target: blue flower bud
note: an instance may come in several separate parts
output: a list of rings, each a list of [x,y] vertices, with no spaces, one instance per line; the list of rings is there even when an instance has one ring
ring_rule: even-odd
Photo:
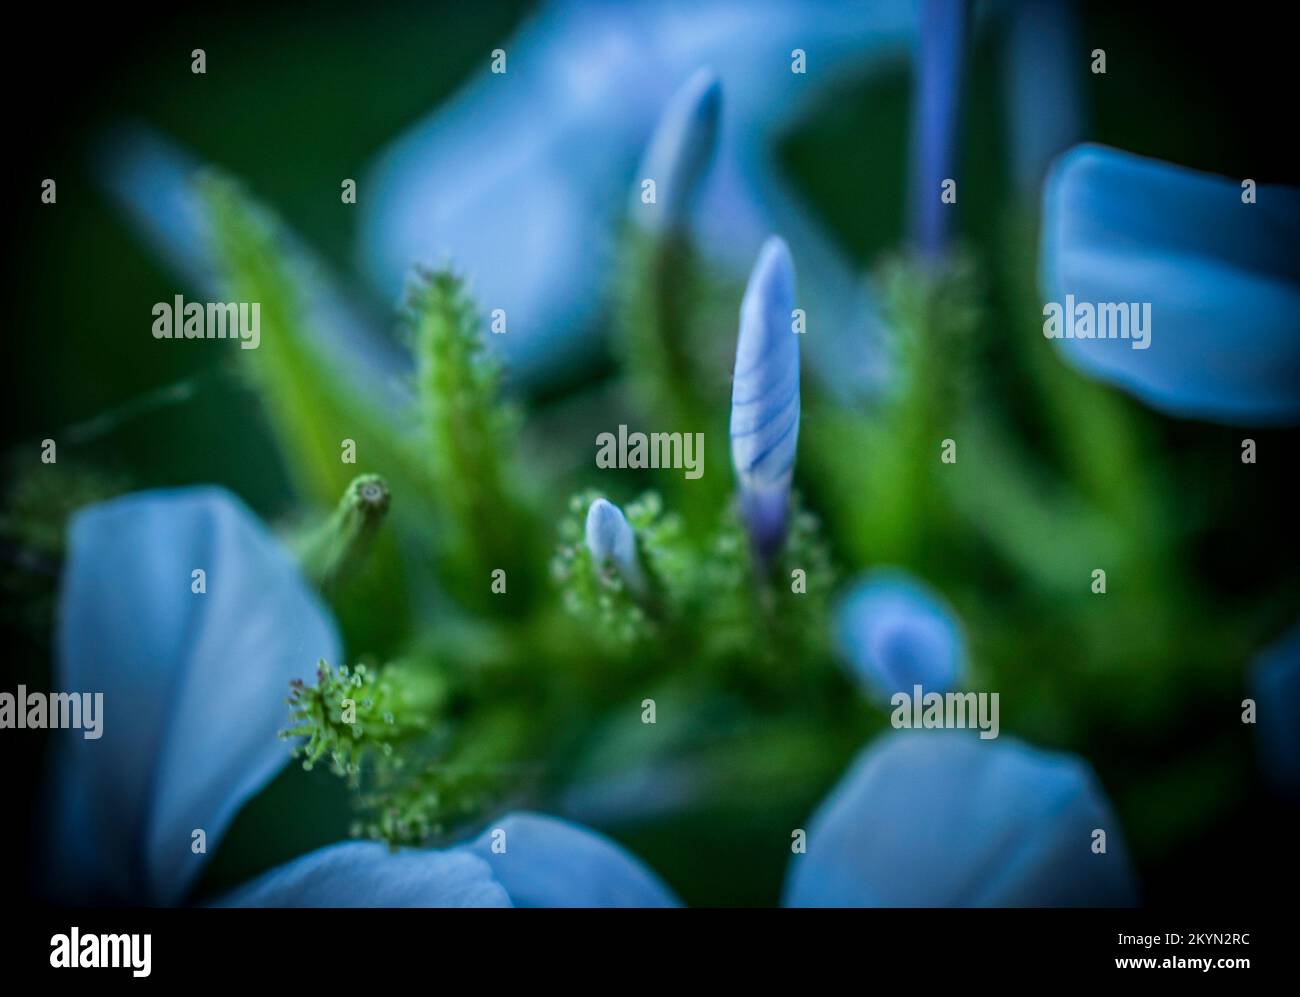
[[[632,218],[652,232],[661,233],[680,229],[686,220],[691,200],[716,146],[721,104],[721,85],[713,70],[704,68],[696,71],[674,94],[665,107],[638,170],[631,209]],[[656,203],[648,204],[642,202],[642,185],[646,179],[655,181]]]
[[[594,561],[601,567],[611,565],[619,574],[632,593],[637,596],[644,596],[648,589],[646,578],[639,562],[634,533],[622,511],[615,505],[603,498],[597,498],[589,507],[585,528],[585,539]]]
[[[790,487],[796,451],[800,415],[799,348],[792,321],[795,298],[795,275],[788,248],[782,239],[773,235],[766,241],[751,274],[742,303],[734,373],[730,430],[732,459],[738,480],[741,512],[760,558],[768,559],[781,547],[787,526]]]
[[[949,238],[951,205],[941,202],[941,184],[948,179],[955,179],[956,145],[965,46],[969,13],[966,0],[925,0],[920,10],[921,28],[915,62],[916,92],[913,97],[912,144],[912,239],[918,251],[927,259],[937,259],[946,249]]]
[[[836,645],[858,680],[873,697],[885,702],[898,691],[910,694],[917,684],[926,691],[943,693],[953,688],[962,672],[966,655],[965,641],[958,622],[950,607],[922,583],[896,568],[873,571],[856,582],[839,601],[834,620]]]

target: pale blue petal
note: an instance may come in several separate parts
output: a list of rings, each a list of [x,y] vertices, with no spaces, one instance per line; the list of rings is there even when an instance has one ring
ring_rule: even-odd
[[[910,1],[845,6],[824,0],[795,4],[769,0],[710,3],[640,1],[613,5],[549,3],[514,37],[503,42],[508,72],[494,75],[487,66],[457,96],[388,147],[364,185],[362,253],[373,281],[389,297],[398,295],[412,264],[449,260],[468,273],[483,309],[505,308],[512,332],[501,340],[514,374],[537,381],[568,369],[592,348],[608,286],[615,236],[638,163],[667,100],[700,66],[712,66],[727,96],[722,135],[719,156],[771,162],[776,138],[834,87],[905,51],[916,26]],[[736,174],[713,179],[695,207],[698,219],[709,219],[703,249],[724,262],[743,252],[742,274],[763,235],[777,228],[794,231],[748,191],[721,197],[718,188]],[[720,209],[731,203],[761,213],[760,235],[748,245]],[[810,67],[805,75],[791,73],[791,52],[804,49]],[[822,325],[827,341],[851,334],[848,326]],[[799,202],[783,193],[787,206]]]
[[[966,655],[965,640],[955,614],[944,600],[919,581],[901,570],[879,569],[859,578],[840,599],[835,610],[835,633],[838,650],[872,698],[885,703],[897,692],[913,693],[914,686],[920,684],[925,692],[945,692],[954,688],[962,673]]]
[[[146,126],[120,126],[99,148],[95,172],[130,224],[155,253],[193,289],[215,291],[215,274],[209,248],[210,234],[203,207],[192,186],[192,180],[202,167],[190,154]]]
[[[634,222],[653,233],[679,230],[687,219],[690,205],[716,145],[722,97],[719,81],[711,70],[701,69],[692,75],[668,101],[636,173],[629,212]],[[645,203],[642,186],[646,180],[654,180],[656,196],[653,203]]]
[[[378,842],[347,842],[323,848],[268,872],[220,900],[215,906],[296,908],[311,907],[345,908],[366,907],[408,908],[431,907],[511,907],[510,899],[486,862],[464,850],[430,851],[403,849],[395,851]]]
[[[766,242],[752,272],[741,306],[733,384],[730,432],[732,461],[737,475],[741,510],[755,545],[764,557],[776,552],[784,538],[800,417],[799,334],[794,331],[795,283],[793,263],[784,241],[774,235]]]
[[[516,907],[670,907],[680,905],[673,893],[650,869],[607,838],[569,822],[538,814],[519,812],[504,817],[489,828],[467,848],[490,864],[494,875],[505,888]],[[505,851],[493,851],[493,841],[501,841]]]
[[[1262,767],[1266,777],[1279,793],[1300,804],[1300,626],[1296,626],[1260,654],[1252,666],[1250,677],[1251,694],[1256,702],[1256,734]]]
[[[783,899],[788,906],[1097,906],[1134,904],[1136,891],[1120,828],[1089,766],[1073,756],[1034,749],[1009,738],[982,741],[971,731],[892,732],[863,751],[809,822],[806,854],[792,856]],[[1106,854],[1092,852],[1094,828],[1106,831]]]
[[[1054,340],[1069,361],[1096,378],[1118,385],[1164,413],[1232,424],[1293,423],[1300,419],[1300,339],[1295,315],[1300,314],[1300,190],[1260,185],[1256,204],[1242,204],[1240,183],[1098,146],[1087,145],[1075,148],[1056,162],[1045,186],[1041,260],[1044,295],[1060,304],[1071,293],[1077,302],[1151,302],[1150,347],[1136,350],[1128,339]]]
[[[514,813],[497,820],[474,841],[441,851],[401,849],[395,851],[380,843],[345,843],[324,848],[271,871],[220,900],[219,906],[300,907],[667,907],[680,905],[671,892],[650,870],[610,840],[571,823],[538,814]]]
[[[303,581],[294,562],[241,502],[221,489],[199,488],[142,493],[87,508],[72,521],[58,617],[56,673],[60,690],[103,692],[103,737],[89,741],[71,730],[61,740],[57,773],[54,866],[75,872],[77,878],[62,877],[67,897],[165,904],[179,901],[193,883],[206,856],[191,852],[191,831],[204,829],[210,855],[242,804],[267,783],[289,759],[288,746],[277,737],[287,720],[286,697],[291,679],[311,677],[318,658],[340,661],[340,642],[328,611]],[[206,594],[191,592],[193,570],[206,571]]]

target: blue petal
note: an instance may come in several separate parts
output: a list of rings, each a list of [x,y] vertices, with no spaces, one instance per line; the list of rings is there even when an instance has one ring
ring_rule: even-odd
[[[515,907],[670,907],[680,905],[672,893],[653,872],[609,839],[571,823],[544,815],[522,812],[509,815],[484,832],[468,849],[489,863],[497,880],[505,887]],[[493,841],[503,841],[505,851],[493,851]],[[504,838],[494,834],[502,830]]]
[[[721,86],[712,70],[702,69],[691,76],[668,101],[637,172],[630,214],[634,221],[654,233],[679,229],[686,220],[691,199],[708,165],[716,144],[721,105]],[[643,203],[641,185],[646,179],[655,180],[656,196],[654,203]]]
[[[731,454],[739,485],[741,509],[758,550],[766,557],[778,549],[784,536],[800,420],[799,346],[792,315],[795,304],[795,276],[788,248],[780,238],[773,236],[766,242],[752,271],[740,311],[730,422]]]
[[[787,906],[1044,906],[1129,905],[1137,900],[1129,862],[1117,823],[1088,765],[1072,756],[1036,750],[1012,739],[983,740],[964,731],[891,733],[865,750],[810,820],[806,854],[794,856],[784,889]],[[1093,830],[1106,830],[1106,854],[1092,853]]]
[[[1300,419],[1300,343],[1295,318],[1300,309],[1300,190],[1260,185],[1255,204],[1242,204],[1239,182],[1092,145],[1078,146],[1055,163],[1045,188],[1041,262],[1044,294],[1059,304],[1071,293],[1078,302],[1151,302],[1150,347],[1136,350],[1126,339],[1057,339],[1068,360],[1090,375],[1121,387],[1165,413],[1232,424],[1293,423]]]
[[[941,183],[956,176],[956,142],[969,11],[966,0],[923,0],[920,9],[921,30],[916,55],[916,92],[913,99],[912,142],[913,146],[912,237],[914,244],[923,256],[933,259],[946,250],[953,206],[941,202]]]
[[[299,908],[306,907],[378,907],[401,908],[430,907],[511,907],[506,890],[496,881],[487,862],[463,850],[440,851],[394,850],[379,842],[349,842],[323,848],[270,871],[220,900],[215,906]]]
[[[242,503],[221,489],[200,488],[136,494],[83,510],[72,522],[59,611],[56,672],[60,690],[103,692],[103,735],[89,741],[73,730],[61,739],[57,770],[54,858],[68,898],[168,904],[182,899],[206,858],[191,852],[191,831],[204,829],[210,854],[243,803],[267,783],[290,758],[277,733],[287,721],[285,699],[291,679],[310,677],[319,658],[339,661],[340,643],[329,613],[301,579],[297,567]],[[206,571],[206,594],[191,592],[191,572]]]
[[[608,839],[566,821],[527,812],[507,815],[472,842],[441,851],[392,850],[379,843],[344,843],[321,849],[267,873],[221,900],[219,906],[300,907],[660,907],[679,906],[675,896],[650,870]]]
[[[215,290],[215,276],[208,246],[211,237],[203,208],[191,184],[202,165],[180,148],[162,138],[159,134],[141,125],[118,128],[100,147],[96,173],[134,228],[165,263],[173,268],[191,287]]]
[[[1251,693],[1257,704],[1256,735],[1263,769],[1271,784],[1283,795],[1300,803],[1300,626],[1296,626],[1258,656],[1250,672]]]
[[[668,98],[701,66],[712,66],[728,96],[718,154],[734,162],[761,163],[768,182],[778,185],[783,208],[796,210],[841,274],[852,271],[777,177],[774,149],[777,138],[828,89],[904,50],[916,26],[908,0],[846,6],[824,0],[795,4],[772,0],[707,4],[640,1],[611,5],[548,5],[506,43],[507,73],[495,75],[486,67],[459,94],[387,148],[364,186],[362,252],[371,278],[387,297],[396,297],[412,264],[450,259],[470,276],[483,309],[504,308],[511,318],[511,336],[501,337],[513,371],[526,380],[543,380],[590,352],[611,268],[616,231],[637,164]],[[728,170],[710,178],[695,207],[706,254],[744,269],[768,231],[787,231],[800,254],[806,250],[785,218],[773,215],[757,181]],[[822,299],[810,285],[810,302],[827,344],[868,328],[862,315],[835,298]],[[805,49],[809,68],[804,76],[790,72],[792,50]],[[853,327],[829,322],[832,310],[853,318]]]
[[[947,603],[917,580],[901,570],[879,569],[857,580],[841,598],[835,610],[836,641],[841,655],[848,661],[854,673],[873,698],[886,703],[896,692],[912,693],[915,685],[921,685],[924,691],[946,692],[955,686],[962,672],[966,656],[965,641],[957,620]]]

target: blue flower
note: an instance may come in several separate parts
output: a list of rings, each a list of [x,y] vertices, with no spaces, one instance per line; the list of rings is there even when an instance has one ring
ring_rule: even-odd
[[[285,699],[291,680],[309,677],[319,659],[338,661],[342,650],[334,622],[290,558],[242,503],[220,488],[193,488],[129,496],[80,511],[71,526],[59,612],[56,675],[60,690],[103,692],[102,734],[97,740],[63,730],[56,746],[49,797],[49,884],[56,900],[68,903],[172,905],[184,901],[235,815],[291,758],[279,734],[287,719]],[[390,849],[378,843],[341,843],[304,856],[237,890],[223,902],[240,905],[668,906],[677,900],[652,873],[611,842],[574,824],[526,813],[502,818],[474,842],[441,852]],[[205,832],[206,851],[192,850],[195,830]]]
[[[1265,775],[1278,792],[1300,804],[1300,624],[1259,654],[1249,673],[1251,693],[1256,702],[1256,738]]]
[[[799,346],[793,324],[795,277],[789,250],[779,237],[768,238],[753,268],[741,306],[733,384],[730,430],[732,460],[738,478],[740,509],[756,549],[762,559],[770,558],[782,545],[787,527],[789,499],[800,421]]]
[[[952,206],[941,201],[941,183],[956,176],[956,141],[969,10],[966,0],[923,0],[920,9],[921,28],[915,61],[916,91],[913,97],[912,137],[914,170],[913,177],[911,234],[914,245],[923,257],[934,261],[946,250],[949,239]]]
[[[85,509],[72,520],[60,599],[55,671],[59,690],[103,692],[103,733],[98,740],[85,740],[78,731],[61,732],[54,766],[51,856],[56,892],[68,902],[174,904],[193,886],[207,855],[192,852],[192,831],[204,830],[210,852],[242,806],[282,769],[290,754],[278,735],[286,720],[285,696],[292,679],[310,677],[318,659],[339,660],[341,644],[329,612],[302,579],[295,563],[239,501],[220,489],[200,488],[137,494]]]
[[[635,535],[622,511],[614,504],[603,498],[596,498],[589,507],[585,525],[585,540],[594,562],[600,567],[610,565],[617,571],[632,593],[643,596],[647,590],[647,582],[639,561]]]
[[[650,232],[660,233],[680,230],[687,220],[690,204],[715,148],[721,107],[721,85],[712,70],[702,69],[691,76],[672,97],[665,108],[636,174],[631,211],[632,218]],[[641,185],[648,178],[656,183],[656,198],[653,204],[643,204]]]
[[[966,655],[965,641],[956,617],[944,600],[902,570],[878,569],[857,580],[840,599],[835,611],[835,635],[837,647],[858,679],[873,698],[885,702],[898,691],[911,695],[915,684],[927,691],[946,692],[954,687],[962,672]]]
[[[691,227],[708,259],[742,274],[768,232],[782,230],[809,270],[805,298],[818,335],[811,357],[824,379],[848,392],[883,376],[867,346],[880,333],[878,316],[856,273],[781,174],[775,157],[778,138],[815,105],[817,95],[902,53],[916,30],[912,3],[901,0],[850,6],[822,0],[731,0],[707,4],[637,0],[616,5],[547,4],[514,38],[504,42],[506,73],[493,75],[488,65],[456,95],[387,148],[362,184],[362,254],[372,281],[386,296],[396,296],[412,263],[450,258],[472,278],[483,307],[506,309],[512,333],[503,338],[512,370],[527,379],[545,379],[590,351],[611,270],[620,212],[639,159],[670,97],[702,66],[711,66],[727,95],[714,165],[699,192]],[[791,72],[794,50],[803,50],[807,73]]]
[[[440,851],[402,849],[395,852],[376,842],[342,843],[315,851],[267,873],[222,900],[220,906],[297,907],[445,907],[674,907],[680,903],[655,874],[610,840],[566,821],[532,813],[513,813],[496,822],[472,842]]]
[[[1164,413],[1231,424],[1293,423],[1300,419],[1300,344],[1295,317],[1300,311],[1300,191],[1278,186],[1258,186],[1256,203],[1244,203],[1241,183],[1098,146],[1083,144],[1056,162],[1045,186],[1041,258],[1043,294],[1064,308],[1067,293],[1080,303],[1150,302],[1149,347],[1135,350],[1131,339],[1057,339],[1066,359],[1086,373],[1122,388]]]
[[[783,897],[787,906],[1118,906],[1136,903],[1136,888],[1118,824],[1089,766],[1073,756],[1034,749],[1013,739],[983,740],[959,731],[893,732],[865,749],[809,822],[805,854],[792,857]],[[1095,830],[1106,832],[1105,853],[1094,852]]]

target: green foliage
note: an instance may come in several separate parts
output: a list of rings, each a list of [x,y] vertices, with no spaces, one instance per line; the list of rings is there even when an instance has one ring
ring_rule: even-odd
[[[617,279],[616,312],[618,335],[616,342],[631,397],[640,415],[652,425],[671,432],[703,432],[706,440],[726,440],[728,409],[718,402],[730,395],[730,373],[735,347],[734,336],[717,334],[735,326],[739,289],[723,282],[702,263],[689,239],[677,231],[652,235],[633,224],[624,234]],[[705,476],[698,480],[667,483],[684,516],[692,526],[706,525],[727,494],[727,478],[722,475]]]
[[[756,683],[765,695],[788,690],[793,668],[798,670],[800,682],[820,683],[817,673],[828,671],[828,602],[835,576],[817,517],[806,511],[797,493],[792,497],[789,534],[769,571],[761,571],[748,537],[734,509],[728,506],[708,543],[707,553],[701,560],[702,587],[693,626],[698,634],[703,658],[724,674],[747,683]]]
[[[318,664],[316,685],[310,686],[295,680],[288,702],[291,708],[291,726],[282,732],[282,737],[306,739],[292,749],[294,756],[303,758],[303,767],[309,771],[322,759],[328,760],[332,772],[359,786],[364,762],[370,759],[384,766],[400,767],[402,759],[393,749],[431,730],[446,689],[433,672],[410,666],[389,665],[379,670],[363,664],[333,668],[322,659]]]
[[[53,620],[54,599],[66,544],[67,521],[80,507],[108,499],[126,490],[124,481],[68,460],[16,469],[6,492],[0,516],[0,618],[33,633],[47,632]]]
[[[322,761],[354,791],[358,815],[352,825],[352,834],[396,844],[417,844],[443,832],[446,819],[471,815],[487,798],[479,794],[486,781],[460,771],[442,760],[448,749],[450,721],[445,715],[449,683],[426,663],[404,662],[375,668],[362,664],[333,668],[321,660],[315,685],[295,683],[290,694],[291,724],[280,736],[297,740],[292,750],[308,772]]]
[[[261,333],[258,349],[236,349],[235,365],[260,398],[283,459],[298,490],[304,516],[310,519],[333,507],[352,482],[358,467],[343,460],[345,440],[355,444],[356,458],[373,473],[378,473],[400,498],[395,515],[427,532],[434,520],[427,474],[412,454],[405,429],[392,416],[403,407],[368,394],[354,371],[327,347],[321,323],[335,319],[321,303],[329,300],[328,276],[292,243],[273,214],[252,200],[238,183],[214,171],[195,180],[206,214],[210,244],[228,300],[259,303]],[[364,583],[351,587],[339,611],[346,624],[359,619],[383,621],[372,647],[390,652],[405,639],[408,606],[390,594],[404,589],[402,578],[410,575],[407,563],[430,545],[421,533],[411,533],[408,547],[399,550],[391,535],[381,535],[371,552]]]
[[[946,548],[952,512],[946,507],[940,485],[945,466],[939,461],[945,440],[959,440],[960,419],[972,396],[971,360],[977,353],[976,336],[981,318],[979,277],[971,259],[960,256],[936,270],[901,258],[891,259],[880,270],[878,282],[890,322],[890,338],[886,345],[891,371],[890,391],[870,413],[818,410],[817,421],[825,414],[826,432],[804,434],[808,449],[814,450],[815,473],[831,476],[837,499],[827,513],[853,519],[842,527],[853,546],[851,553],[857,561],[905,564],[921,562]],[[864,459],[843,459],[843,453],[863,454]]]
[[[422,453],[430,469],[431,497],[440,515],[441,532],[438,538],[443,574],[451,588],[477,609],[489,606],[492,597],[487,581],[494,570],[505,570],[508,582],[521,596],[501,603],[512,608],[526,604],[535,570],[532,554],[530,514],[523,502],[523,474],[512,461],[517,417],[499,398],[500,367],[485,349],[479,315],[460,278],[448,270],[418,273],[408,298],[405,319],[415,357]]]
[[[582,536],[587,511],[598,494],[590,491],[574,497],[560,527],[560,545],[553,563],[553,575],[559,585],[566,608],[606,645],[626,651],[659,643],[664,647],[691,646],[694,669],[705,674],[719,669],[750,678],[781,675],[791,659],[818,661],[826,658],[827,602],[834,576],[816,517],[805,511],[796,496],[792,504],[790,533],[770,575],[760,571],[747,536],[731,506],[723,507],[714,530],[698,539],[682,531],[680,518],[664,512],[659,497],[651,492],[626,507],[626,515],[634,532],[641,559],[651,579],[653,595],[638,601],[617,576],[596,566]]]
[[[678,238],[656,239],[635,228],[626,235],[621,292],[624,356],[632,392],[640,408],[654,418],[671,431],[697,425],[699,416],[706,406],[700,391],[700,378],[692,348],[695,333],[690,320],[698,305],[699,285],[698,264],[685,241]]]
[[[285,459],[304,499],[330,508],[356,471],[340,459],[342,440],[353,439],[364,460],[395,481],[405,461],[393,441],[398,438],[377,399],[362,397],[349,373],[327,351],[311,305],[328,279],[290,244],[277,219],[249,197],[237,183],[213,171],[195,182],[206,210],[211,248],[218,264],[227,300],[260,304],[261,335],[258,349],[238,350],[240,367],[262,398]]]

